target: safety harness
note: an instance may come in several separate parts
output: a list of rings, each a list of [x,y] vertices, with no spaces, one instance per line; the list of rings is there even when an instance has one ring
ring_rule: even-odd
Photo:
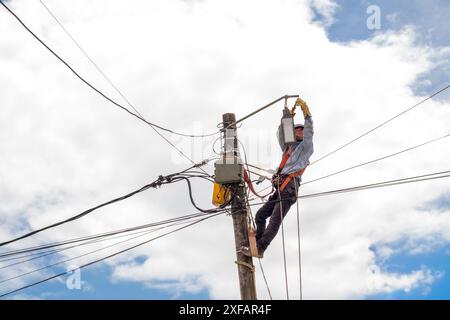
[[[303,174],[306,168],[307,167],[304,168],[299,170],[295,172],[290,174],[284,179],[279,188],[280,192],[284,190],[284,189],[289,183],[292,179]],[[252,193],[258,197],[263,198],[265,198],[268,194],[262,196],[257,193],[249,176],[248,172],[244,168],[244,180],[247,184]],[[287,162],[291,154],[289,145],[284,152],[282,158],[282,159],[278,167],[277,174],[278,175],[279,175]],[[269,194],[271,194],[274,191],[273,187]]]
[[[288,175],[284,180],[281,185],[279,190],[282,191],[289,183],[292,179],[303,174],[306,168],[306,167]],[[277,175],[280,175],[281,172],[289,158],[291,154],[290,146],[288,146],[284,152],[279,166],[277,171]]]

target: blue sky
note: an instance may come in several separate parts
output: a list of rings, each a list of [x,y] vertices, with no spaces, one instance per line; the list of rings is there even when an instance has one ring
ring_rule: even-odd
[[[403,291],[396,291],[389,293],[378,294],[367,297],[369,299],[449,299],[449,293],[450,279],[449,274],[450,270],[448,262],[450,245],[435,246],[432,251],[420,254],[412,254],[403,252],[398,254],[395,254],[384,261],[379,261],[382,270],[395,273],[409,273],[419,269],[425,265],[435,274],[440,274],[437,281],[429,286],[421,286],[412,290],[407,292]],[[401,248],[405,246],[405,241],[400,241],[391,245],[396,248]],[[371,249],[376,253],[376,247]]]
[[[337,0],[339,6],[334,16],[336,20],[332,25],[327,28],[329,39],[336,42],[344,42],[362,40],[368,39],[373,36],[378,32],[385,32],[389,30],[397,31],[406,26],[412,26],[417,33],[417,43],[433,47],[450,46],[450,37],[448,33],[450,29],[450,2],[445,0],[435,0],[431,1],[421,0],[395,0],[377,1],[355,0]],[[450,62],[431,71],[433,72],[422,75],[412,87],[416,94],[426,95],[436,91],[442,88],[443,84],[449,83],[450,79]],[[371,30],[366,27],[366,21],[369,16],[365,10],[371,5],[376,5],[380,8],[381,20],[381,29],[375,29]],[[450,99],[450,93],[445,93],[437,99]],[[422,80],[428,80],[425,84]]]
[[[339,7],[335,14],[335,22],[326,28],[329,39],[334,42],[345,43],[351,41],[358,41],[369,39],[378,32],[384,32],[390,30],[399,30],[406,26],[413,26],[417,33],[417,40],[418,44],[436,47],[450,46],[450,38],[447,33],[450,28],[450,1],[440,0],[429,1],[425,0],[395,0],[377,1],[337,0]],[[67,290],[65,284],[67,277],[62,278],[62,282],[53,281],[42,284],[24,291],[21,295],[40,297],[47,299],[208,299],[210,296],[206,289],[193,295],[185,293],[179,295],[171,291],[151,289],[138,282],[129,281],[111,282],[112,276],[111,268],[103,264],[99,266],[86,268],[81,271],[82,280],[88,283],[88,290]],[[397,291],[387,294],[377,294],[366,298],[371,299],[450,299],[450,268],[447,261],[450,253],[450,245],[442,245],[430,252],[418,254],[409,254],[402,250],[383,261],[379,261],[382,269],[386,271],[396,273],[404,272],[408,273],[419,269],[425,265],[434,272],[442,273],[441,277],[426,290],[422,286],[409,292]],[[415,93],[422,95],[428,94],[442,87],[450,81],[450,67],[447,63],[420,77],[417,82],[411,85]],[[367,12],[366,8],[370,5],[378,5],[381,10],[381,27],[380,31],[370,30],[366,27]],[[426,208],[442,209],[450,209],[450,198],[445,194],[433,202],[423,204]],[[394,248],[406,248],[408,243],[406,239],[388,245]],[[441,95],[440,99],[450,99],[450,94]],[[370,249],[377,254],[377,246]],[[136,263],[142,263],[142,259],[136,259]],[[54,269],[53,272],[61,272],[61,269]]]
[[[395,0],[377,1],[355,0],[338,0],[339,7],[335,15],[335,22],[327,28],[329,39],[335,42],[348,42],[369,39],[379,30],[369,30],[366,26],[367,15],[366,10],[369,5],[376,5],[380,7],[381,19],[381,32],[389,30],[399,30],[408,25],[413,26],[418,34],[417,42],[423,45],[438,47],[450,45],[450,38],[448,30],[450,30],[450,1],[442,0]],[[450,266],[448,262],[450,251],[450,244],[424,254],[395,254],[384,262],[384,270],[392,272],[411,272],[420,268],[425,265],[432,269],[443,273],[442,278],[432,285],[430,291],[425,293],[422,287],[408,292],[398,291],[387,294],[379,294],[368,297],[370,299],[450,299]],[[450,63],[442,68],[438,68],[429,73],[423,75],[413,87],[415,93],[425,95],[434,92],[450,82]],[[450,209],[450,198],[444,195],[428,206],[432,208]],[[431,80],[432,85],[422,85],[420,81],[424,79]],[[393,245],[397,247],[403,247],[404,243],[400,242]],[[450,94],[446,93],[445,99],[450,99]]]
[[[81,289],[72,289],[70,290],[66,288],[66,281],[69,279],[70,275],[61,278],[64,282],[56,281],[52,281],[45,284],[28,289],[25,293],[28,295],[39,297],[50,300],[56,299],[59,300],[66,300],[104,299],[140,300],[151,299],[165,300],[178,299],[209,299],[208,291],[204,290],[196,294],[185,293],[181,295],[166,291],[150,289],[143,285],[132,282],[123,281],[111,283],[111,268],[104,266],[86,268],[81,270],[81,279],[90,285],[82,284]],[[64,269],[55,269],[54,272],[60,272]]]

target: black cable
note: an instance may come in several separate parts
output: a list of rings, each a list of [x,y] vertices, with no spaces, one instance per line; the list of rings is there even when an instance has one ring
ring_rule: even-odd
[[[184,177],[180,177],[176,179],[180,179],[185,180],[188,186],[189,197],[192,204],[196,209],[202,212],[207,213],[216,212],[214,211],[219,210],[215,208],[213,209],[203,209],[197,206],[193,198],[192,190],[192,186],[190,180],[189,182],[189,178]],[[224,204],[219,207],[221,209],[227,206],[231,203],[232,199],[229,199],[231,200]]]
[[[132,231],[140,230],[162,225],[174,222],[183,221],[194,218],[199,217],[204,215],[204,213],[200,211],[189,215],[185,215],[161,221],[136,226],[98,234],[76,238],[68,240],[50,243],[43,245],[26,248],[18,250],[13,250],[1,253],[0,258],[13,256],[24,253],[52,248],[83,241],[101,238],[115,235]],[[218,212],[221,210],[217,208]]]
[[[205,175],[204,173],[196,171],[191,171],[181,174],[186,177],[193,178],[198,178],[206,180],[209,182],[210,182],[214,183],[214,179],[209,175]]]
[[[162,221],[155,223],[141,225],[131,228],[124,229],[107,233],[100,234],[53,243],[49,243],[43,246],[28,248],[4,253],[1,255],[0,263],[8,261],[15,260],[38,255],[44,255],[58,253],[64,250],[93,243],[107,241],[117,238],[147,232],[147,229],[160,226],[168,225],[172,226],[185,221],[200,217],[207,216],[208,214],[199,212],[196,213]],[[78,243],[81,242],[83,243],[64,248],[63,246],[74,243]],[[57,247],[60,248],[46,251],[41,250]],[[27,252],[34,252],[34,253],[23,255],[19,255]],[[133,232],[133,231],[145,229],[142,231]],[[1,269],[5,267],[0,267]],[[29,260],[35,259],[33,258]]]
[[[156,237],[137,244],[122,250],[116,252],[99,259],[92,261],[81,266],[77,269],[81,269],[97,263],[113,257],[125,252],[126,252],[143,245],[155,240],[176,232],[198,223],[205,220],[221,214],[222,213],[217,213],[213,215],[199,220],[189,224],[189,225],[181,227]],[[1,298],[6,296],[17,292],[34,286],[45,282],[59,277],[72,272],[75,270],[69,270],[52,276],[39,281],[33,283],[5,293],[1,294],[0,297]]]
[[[160,176],[158,179],[151,183],[146,185],[141,188],[130,193],[101,204],[97,206],[84,211],[79,214],[58,222],[39,229],[35,230],[13,239],[5,242],[0,243],[0,247],[17,241],[31,236],[51,228],[53,228],[72,221],[79,219],[88,214],[98,209],[103,207],[126,199],[150,188],[154,188],[164,184],[176,181],[173,177],[176,177],[179,173],[169,175],[165,176]],[[194,166],[182,171],[185,172],[191,169],[196,166]]]
[[[143,231],[132,232],[129,234],[121,234],[117,236],[110,237],[106,236],[96,238],[93,240],[88,239],[76,241],[74,242],[79,244],[77,244],[66,247],[67,244],[54,245],[50,247],[58,247],[57,249],[53,249],[45,251],[41,251],[45,249],[38,248],[24,252],[20,252],[15,254],[10,254],[11,257],[4,258],[0,260],[0,263],[3,263],[7,261],[16,260],[24,258],[33,257],[27,260],[20,261],[14,264],[13,265],[29,261],[43,257],[49,255],[57,253],[73,248],[93,243],[101,242],[136,234],[147,232],[148,231],[144,229]],[[3,269],[12,265],[7,265],[5,266],[1,266],[0,269]],[[25,255],[19,255],[27,252],[33,252]],[[34,252],[33,251],[38,251]]]
[[[99,67],[90,57],[87,53],[78,43],[74,38],[62,24],[59,20],[43,2],[42,0],[39,0],[44,7],[57,23],[75,44],[85,56],[93,65],[103,77],[112,87],[124,100],[141,118],[144,118],[138,110],[134,106],[125,96],[118,88],[106,75]],[[177,147],[168,139],[154,127],[150,126],[155,132],[157,134],[164,140],[172,147],[179,152],[179,154],[185,158],[192,163],[195,164],[195,162],[189,157],[179,148]],[[199,169],[206,173],[202,168]]]
[[[34,257],[12,263],[8,265],[0,266],[0,270],[35,260],[52,255],[61,253],[61,252],[69,250],[75,248],[91,244],[95,244],[100,242],[109,241],[114,239],[126,237],[131,236],[137,234],[146,234],[176,225],[186,223],[185,221],[179,221],[181,222],[176,222],[150,230],[146,229],[142,231],[132,232],[128,234],[122,234],[117,236],[111,237],[106,237],[83,242],[78,244],[72,245],[68,247],[64,247],[53,250],[43,251],[45,252],[39,252],[23,256],[11,258],[0,261],[1,262],[10,260],[23,258],[31,256],[35,256]]]
[[[56,16],[42,0],[38,0],[41,4],[61,28],[64,32],[72,41],[102,76],[111,86],[127,103],[139,116],[143,118],[142,114],[135,108],[125,96],[118,88],[100,68],[87,53],[75,39],[64,26],[61,22]]]
[[[30,232],[23,235],[4,242],[0,243],[0,247],[17,241],[31,236],[41,232],[64,224],[81,218],[86,215],[98,209],[111,204],[117,202],[121,201],[146,190],[151,187],[155,187],[156,185],[153,181],[153,183],[147,185],[126,195],[122,196],[106,202],[84,211],[79,214],[58,222],[41,228]]]
[[[34,269],[30,271],[5,279],[0,280],[0,284],[34,273],[40,271],[71,261],[89,255],[118,245],[135,239],[140,238],[156,231],[173,226],[168,224],[167,226],[163,226],[152,230],[148,230],[142,234],[111,244],[88,252],[77,256],[50,264],[40,268]],[[181,223],[187,223],[186,221]]]
[[[428,97],[422,100],[411,107],[405,110],[391,118],[387,120],[366,132],[362,134],[356,138],[346,143],[340,147],[332,151],[316,160],[310,164],[310,166],[331,155],[365,136],[379,128],[383,126],[400,116],[406,113],[420,105],[430,99],[437,95],[446,90],[450,87],[450,85],[447,85],[447,86],[440,90],[434,93]]]
[[[156,124],[148,121],[142,117],[123,106],[109,97],[85,79],[79,74],[62,58],[54,51],[42,40],[5,4],[2,0],[0,2],[11,15],[13,15],[20,24],[37,40],[62,63],[77,77],[84,83],[97,93],[110,102],[148,125],[173,134],[187,137],[196,138],[206,137],[215,135],[219,133],[219,131],[212,133],[201,135],[196,135],[180,133],[174,131],[163,127]]]
[[[399,184],[416,182],[429,180],[442,178],[446,177],[450,177],[450,174],[444,175],[446,176],[432,177],[439,174],[450,173],[450,171],[441,172],[406,178],[399,179],[354,187],[350,188],[336,190],[300,196],[297,198],[305,198],[326,195],[344,192],[357,191],[365,189],[376,188],[395,185]],[[157,237],[151,239],[128,248],[94,261],[86,264],[80,267],[80,269],[101,261],[105,260],[119,254],[137,247],[161,237],[185,228],[191,225],[220,214],[221,213],[216,213],[209,217],[204,218],[189,225],[177,229]],[[6,293],[1,295],[0,296],[1,297],[11,294],[30,287],[53,279],[66,274],[74,270],[70,270],[53,276],[45,279]],[[254,204],[249,204],[250,206],[257,205],[263,203],[252,203]]]

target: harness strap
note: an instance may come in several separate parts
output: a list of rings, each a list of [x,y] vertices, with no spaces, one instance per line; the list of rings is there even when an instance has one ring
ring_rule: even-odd
[[[247,184],[251,192],[255,195],[260,198],[264,198],[271,193],[272,193],[273,189],[273,187],[269,194],[262,196],[258,194],[254,188],[252,181],[251,181],[248,173],[246,169],[244,167],[244,180]]]
[[[295,172],[288,175],[281,185],[279,189],[281,192],[286,187],[293,178],[299,176],[303,174],[306,168],[306,167],[302,169],[299,169],[301,170]],[[289,158],[291,154],[289,145],[284,152],[282,158],[282,159],[278,168],[278,174],[281,172]]]
[[[282,158],[282,159],[278,167],[277,175],[278,174],[282,171],[282,170],[284,167],[290,156],[290,147],[288,146],[284,152]]]
[[[299,176],[303,174],[306,168],[304,168],[302,169],[287,176],[287,177],[283,182],[280,187],[280,191],[284,191],[283,190],[289,183],[293,178]]]

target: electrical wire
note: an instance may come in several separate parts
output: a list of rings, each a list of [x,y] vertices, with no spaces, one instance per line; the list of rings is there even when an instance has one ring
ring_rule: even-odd
[[[64,220],[55,223],[38,229],[30,232],[23,235],[4,242],[0,243],[0,247],[20,240],[31,236],[44,231],[79,219],[91,213],[96,210],[109,205],[117,202],[122,201],[146,190],[150,188],[155,188],[165,184],[174,182],[179,181],[179,178],[189,179],[178,173],[165,176],[159,176],[159,178],[153,182],[144,186],[125,195],[103,203],[92,208],[86,210],[81,213]],[[195,204],[192,197],[192,193],[190,191],[190,196],[192,203],[197,209],[201,211]],[[186,172],[189,168],[183,171]],[[201,212],[207,212],[206,210]]]
[[[97,93],[110,102],[138,119],[151,126],[170,133],[177,135],[194,138],[199,138],[211,136],[215,135],[219,133],[219,131],[212,133],[200,135],[187,134],[176,132],[146,120],[142,117],[123,106],[109,97],[85,79],[72,67],[52,49],[31,30],[2,0],[0,2],[11,15],[13,15],[20,24],[37,40],[51,53],[61,62],[77,77],[84,83]]]
[[[4,242],[0,243],[0,247],[26,238],[49,229],[74,221],[83,217],[89,214],[94,211],[103,207],[126,199],[137,194],[146,190],[152,187],[156,187],[158,185],[154,182],[150,183],[152,184],[148,184],[132,192],[125,195],[103,203],[92,208],[86,210],[81,213],[64,220],[55,223],[32,231],[23,235]]]
[[[279,212],[280,213],[282,237],[282,249],[283,255],[284,269],[285,283],[286,295],[288,301],[289,299],[289,293],[288,280],[287,265],[286,256],[285,243],[284,220],[282,203],[283,201],[281,198],[280,184],[279,180],[277,180],[278,186],[277,190],[278,194]],[[294,183],[296,183],[295,180]]]
[[[39,1],[56,22],[62,29],[66,34],[79,49],[83,54],[90,62],[102,76],[111,86],[124,100],[139,116],[140,118],[144,119],[143,115],[139,112],[135,106],[125,96],[122,92],[99,67],[87,53],[63,25],[53,12],[49,8],[42,0]],[[196,163],[179,148],[177,147],[167,138],[153,126],[150,126],[155,132],[157,134],[179,153],[183,157],[193,164]],[[206,173],[202,168],[199,169]]]
[[[348,142],[334,150],[330,152],[316,160],[311,163],[310,166],[322,160],[344,148],[349,145],[374,131],[392,121],[402,115],[408,112],[427,101],[431,99],[435,96],[443,92],[448,89],[450,85],[448,85],[443,88],[424,99],[417,103],[411,107],[408,108],[396,115],[392,117],[380,124],[364,133]]]
[[[298,254],[299,274],[299,296],[300,300],[303,300],[302,275],[302,268],[301,247],[301,234],[300,229],[301,231],[300,218],[300,213],[298,199],[296,199],[296,205],[297,227],[298,247]],[[295,190],[297,197],[298,195],[298,186],[296,182],[294,182]]]
[[[322,192],[314,193],[303,195],[297,197],[298,199],[302,199],[311,198],[343,193],[373,189],[398,185],[425,181],[446,178],[450,177],[450,170],[445,171],[428,174],[405,178],[369,184],[346,188]],[[250,204],[250,206],[259,205],[269,202],[280,201],[278,200],[269,200],[269,201],[254,203]]]
[[[450,170],[446,170],[448,171],[443,171],[434,173],[416,176],[380,182],[353,187],[333,190],[329,191],[315,193],[303,195],[296,197],[299,199],[303,199],[324,196],[343,193],[365,190],[398,185],[425,181],[445,178],[450,177]],[[253,206],[263,204],[270,201],[254,203],[249,204],[249,206]],[[3,253],[0,257],[5,256]],[[274,201],[280,201],[278,200],[271,200]],[[27,251],[21,251],[24,252],[29,252]],[[43,248],[48,248],[47,246]]]
[[[422,143],[402,150],[391,154],[387,155],[365,162],[345,168],[335,172],[308,181],[302,182],[302,186],[330,177],[334,176],[338,174],[370,164],[383,160],[390,158],[395,156],[421,147],[439,141],[448,137],[450,137],[450,133],[442,136],[432,139]],[[263,171],[271,172],[267,170],[253,165],[247,164],[250,166],[259,169]],[[272,186],[270,185],[257,192],[260,192],[266,190]]]
[[[59,248],[55,250],[51,250],[28,255],[29,256],[35,255],[34,257],[23,260],[6,265],[0,267],[0,270],[4,269],[21,264],[23,264],[35,260],[52,255],[56,254],[60,254],[62,252],[75,248],[96,243],[108,241],[119,238],[127,237],[138,234],[140,235],[144,235],[166,228],[176,225],[187,223],[184,219],[183,221],[176,222],[166,225],[155,228],[149,231],[148,229],[142,231],[132,232],[128,234],[124,234],[112,237],[106,237],[83,242],[78,244],[69,246],[70,247],[65,247]],[[9,259],[14,259],[13,257]],[[23,258],[23,256],[19,258]]]
[[[215,139],[212,145],[212,149],[213,153],[220,156],[221,155],[223,154],[220,152],[216,152],[215,148],[215,144],[216,146],[217,141],[222,140],[222,136],[219,136],[219,137]]]
[[[448,137],[450,137],[450,133],[442,136],[425,142],[394,153],[366,162],[346,168],[338,171],[318,178],[308,181],[302,183],[302,185],[304,185],[317,181],[336,175],[356,168],[386,159],[395,156],[412,150],[438,141]]]
[[[146,244],[150,242],[181,230],[191,226],[205,220],[221,214],[222,213],[216,213],[210,216],[191,223],[187,225],[150,239],[124,249],[103,257],[82,265],[76,269],[81,269],[108,259],[141,246]],[[4,297],[23,290],[45,282],[59,277],[75,271],[75,268],[46,278],[41,280],[21,287],[4,293],[0,294],[0,298]]]
[[[17,250],[13,250],[1,253],[0,257],[4,259],[7,257],[16,256],[20,254],[43,250],[63,246],[69,244],[81,242],[85,241],[113,236],[138,230],[146,229],[163,225],[170,223],[182,221],[189,219],[205,216],[206,214],[200,211],[189,215],[185,215],[173,218],[151,223],[136,226],[112,231],[104,233],[96,234],[90,236],[86,236],[57,242],[47,243],[43,245],[25,248]],[[21,256],[20,258],[25,256]]]
[[[45,3],[41,0],[38,0],[40,3],[65,33],[72,41],[95,68],[110,85],[123,99],[139,116],[143,118],[142,114],[138,111],[118,88],[110,79],[100,68],[81,46],[69,32],[64,26],[61,22]]]
[[[159,230],[162,229],[170,227],[172,225],[166,225],[168,226],[163,226],[152,230],[148,230],[142,234],[114,243],[110,245],[104,246],[100,248],[68,259],[61,261],[36,269],[17,275],[9,278],[0,280],[0,284],[34,273],[40,271],[71,261],[106,249],[117,245],[123,243],[142,237]],[[184,221],[180,223],[188,223]]]

